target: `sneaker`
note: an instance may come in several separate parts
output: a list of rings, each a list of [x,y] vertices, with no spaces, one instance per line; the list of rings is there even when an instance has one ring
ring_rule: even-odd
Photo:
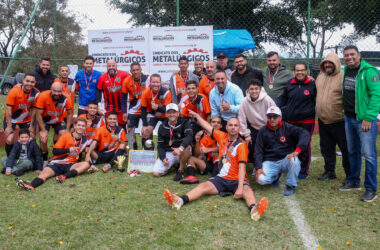
[[[62,175],[58,175],[60,176],[56,176],[55,178],[57,182],[62,184],[66,179],[66,176]]]
[[[370,202],[374,201],[377,197],[376,191],[372,190],[368,190],[368,188],[361,198],[361,200],[366,202]]]
[[[325,171],[322,175],[318,176],[318,178],[316,179],[321,180],[327,181],[330,180],[337,179],[335,172],[329,172]]]
[[[171,206],[172,208],[176,208],[178,211],[183,206],[183,202],[182,198],[181,198],[174,194],[169,191],[170,190],[165,189],[164,192],[164,196],[167,201]]]
[[[284,192],[284,196],[289,196],[294,194],[295,192],[296,187],[294,186],[286,185],[286,188]]]
[[[181,180],[180,183],[183,184],[195,184],[199,183],[199,179],[197,177],[193,176],[189,176],[186,178]]]
[[[184,178],[184,173],[180,170],[179,169],[176,173],[175,178],[174,176],[173,181],[179,181]]]
[[[361,190],[360,185],[361,184],[353,184],[349,182],[346,182],[345,184],[340,187],[339,188],[340,191],[344,191],[357,190]]]
[[[104,173],[108,172],[111,168],[111,165],[109,164],[105,164],[102,169]]]
[[[33,191],[35,188],[32,186],[31,185],[29,182],[26,182],[19,178],[15,178],[16,183],[18,187],[26,191]]]
[[[99,170],[95,165],[91,165],[89,169],[86,171],[89,173],[93,173],[99,171]]]
[[[301,172],[298,176],[298,179],[301,180],[306,180],[309,176],[306,174],[301,174]]]
[[[263,197],[250,211],[251,217],[252,220],[257,221],[261,218],[262,215],[266,210],[268,206],[268,199],[265,197]]]

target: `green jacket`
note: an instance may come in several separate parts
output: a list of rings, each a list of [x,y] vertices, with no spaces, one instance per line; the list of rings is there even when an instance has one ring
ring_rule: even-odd
[[[357,118],[359,121],[365,120],[370,122],[376,119],[379,113],[380,109],[380,87],[379,72],[376,67],[372,66],[362,59],[361,61],[360,68],[358,74],[356,78],[355,93],[355,110]],[[343,91],[344,89],[344,84],[346,73],[348,66],[346,65],[344,69],[343,84]],[[344,93],[343,96],[344,99]]]

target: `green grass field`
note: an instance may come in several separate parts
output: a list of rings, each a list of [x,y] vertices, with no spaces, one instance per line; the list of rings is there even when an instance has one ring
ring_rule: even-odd
[[[206,197],[185,206],[179,211],[171,209],[163,197],[163,190],[167,188],[181,195],[190,190],[193,186],[185,186],[173,181],[174,171],[162,178],[154,178],[149,173],[135,178],[127,177],[126,173],[104,173],[87,174],[68,180],[62,184],[58,184],[52,178],[34,192],[21,191],[15,184],[14,177],[0,176],[1,198],[0,213],[0,245],[2,249],[82,248],[87,249],[167,249],[171,248],[208,249],[304,249],[304,245],[290,214],[280,187],[264,187],[256,185],[251,177],[251,184],[258,198],[265,196],[270,200],[268,209],[259,222],[251,221],[244,202],[235,200],[231,196],[223,198],[218,196]],[[299,183],[295,197],[313,234],[317,239],[322,249],[376,249],[379,245],[380,216],[379,199],[371,204],[362,202],[358,199],[364,191],[342,192],[337,190],[344,178],[339,156],[337,170],[338,180],[327,182],[316,180],[317,176],[323,171],[323,162],[318,148],[319,138],[316,134],[313,138],[313,156],[318,158],[311,163],[310,178]],[[23,178],[31,181],[37,174],[28,172]],[[200,176],[201,181],[207,180],[207,176]],[[253,168],[249,164],[248,173]],[[0,155],[5,155],[1,148]]]

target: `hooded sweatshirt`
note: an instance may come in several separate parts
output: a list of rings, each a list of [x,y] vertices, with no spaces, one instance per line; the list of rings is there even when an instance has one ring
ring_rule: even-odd
[[[341,63],[337,54],[333,53],[329,53],[320,64],[320,68],[321,70],[316,80],[317,95],[316,100],[316,113],[318,118],[325,124],[330,124],[340,122],[344,120],[344,115],[342,101],[342,86],[343,72],[341,69]],[[335,68],[334,72],[329,76],[325,71],[323,65],[326,61],[330,62],[334,64]]]
[[[229,81],[227,81],[225,90],[223,94],[219,93],[217,85],[212,89],[210,93],[209,100],[212,112],[212,116],[216,115],[221,116],[224,121],[228,121],[231,118],[236,118],[238,115],[239,109],[244,97],[242,91],[238,86],[234,84]],[[220,109],[222,104],[225,104],[227,101],[230,105],[229,110],[220,111]]]
[[[240,135],[245,137],[246,139],[251,137],[251,132],[249,128],[250,126],[257,130],[258,130],[265,125],[267,121],[266,112],[268,108],[272,106],[276,106],[275,102],[271,99],[263,87],[260,92],[259,97],[253,102],[247,91],[247,95],[244,99],[240,107],[238,117],[240,124]]]

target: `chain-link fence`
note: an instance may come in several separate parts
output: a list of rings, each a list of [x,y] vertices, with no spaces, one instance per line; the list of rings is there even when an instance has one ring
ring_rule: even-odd
[[[134,27],[168,26],[185,25],[189,26],[212,25],[214,30],[235,29],[245,29],[251,34],[255,44],[254,50],[246,52],[251,64],[259,68],[266,68],[266,54],[270,51],[276,51],[280,54],[281,62],[290,68],[296,59],[307,61],[311,70],[318,69],[319,62],[328,52],[334,52],[342,56],[342,49],[349,44],[357,45],[363,56],[373,64],[380,66],[380,17],[377,0],[362,1],[350,0],[196,0],[189,1],[181,0],[162,0],[152,1],[130,0],[22,0],[5,0],[0,2],[0,73],[10,76],[31,71],[38,64],[41,57],[46,56],[52,58],[52,70],[56,73],[59,65],[73,64],[81,68],[82,60],[87,53],[87,31],[96,29]],[[5,105],[5,98],[1,97],[1,111]],[[6,85],[7,81],[2,80],[2,89]]]

